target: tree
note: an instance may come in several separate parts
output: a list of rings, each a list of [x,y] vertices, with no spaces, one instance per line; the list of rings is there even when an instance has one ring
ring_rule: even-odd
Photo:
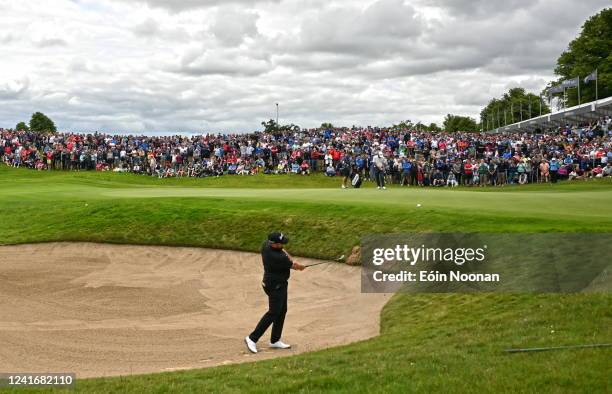
[[[57,132],[56,127],[53,121],[41,112],[37,112],[32,115],[30,122],[30,130],[32,131],[44,133],[47,132]]]
[[[404,120],[397,124],[393,124],[391,127],[392,129],[397,130],[405,130],[412,129],[414,126],[411,120]]]
[[[599,13],[589,18],[583,25],[579,36],[569,43],[568,49],[559,56],[554,73],[560,77],[553,85],[557,84],[564,80],[580,77],[580,85],[581,102],[595,101],[595,82],[584,85],[582,79],[597,68],[598,74],[598,95],[600,99],[612,95],[612,47],[612,8],[606,8]],[[566,106],[578,105],[578,89],[570,87],[567,91],[567,99]]]
[[[301,131],[300,126],[299,126],[292,123],[289,125],[283,125],[279,127],[279,130],[282,131],[290,131],[296,133]]]
[[[435,123],[430,123],[428,127],[427,125],[427,131],[434,132],[439,132],[443,130]]]
[[[15,129],[18,131],[28,131],[29,129],[28,125],[24,122],[20,122],[16,125]]]
[[[278,125],[275,120],[271,119],[269,121],[265,122],[266,121],[262,122],[261,123],[264,128],[264,132],[269,133],[274,133],[279,131],[279,129]]]
[[[478,126],[475,120],[471,117],[448,114],[447,115],[444,120],[443,126],[444,130],[448,132],[465,131],[478,131]]]
[[[322,123],[320,127],[322,129],[333,129],[334,127],[332,123],[326,122],[324,123]]]
[[[282,125],[277,124],[275,120],[271,119],[269,121],[265,122],[261,122],[265,132],[274,134],[279,132],[280,131],[288,131],[297,132],[301,131],[299,126],[292,123],[293,124],[287,125]]]

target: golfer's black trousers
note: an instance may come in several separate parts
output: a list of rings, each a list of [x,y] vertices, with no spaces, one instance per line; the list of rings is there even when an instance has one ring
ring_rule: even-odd
[[[280,340],[282,333],[285,318],[287,311],[287,283],[280,284],[268,284],[264,289],[268,297],[269,303],[269,309],[262,317],[253,332],[249,335],[250,339],[256,342],[260,339],[268,328],[272,325],[271,339],[271,343],[274,343]]]

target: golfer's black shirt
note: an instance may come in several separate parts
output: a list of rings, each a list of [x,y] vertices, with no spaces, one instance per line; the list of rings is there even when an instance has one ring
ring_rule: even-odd
[[[281,250],[272,248],[269,241],[265,241],[262,246],[261,252],[264,269],[264,276],[263,280],[265,284],[272,283],[279,283],[286,282],[290,276],[290,269],[293,264],[287,255]]]

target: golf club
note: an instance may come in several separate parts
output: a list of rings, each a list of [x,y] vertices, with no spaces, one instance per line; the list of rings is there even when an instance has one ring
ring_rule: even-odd
[[[304,266],[306,267],[304,268],[307,268],[315,266],[325,264],[330,263],[332,262],[326,261],[322,262],[320,262]]]

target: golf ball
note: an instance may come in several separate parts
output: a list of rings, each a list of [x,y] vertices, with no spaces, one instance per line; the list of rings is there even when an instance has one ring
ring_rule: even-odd
[[[421,204],[420,203],[415,206],[420,207],[421,207]]]

